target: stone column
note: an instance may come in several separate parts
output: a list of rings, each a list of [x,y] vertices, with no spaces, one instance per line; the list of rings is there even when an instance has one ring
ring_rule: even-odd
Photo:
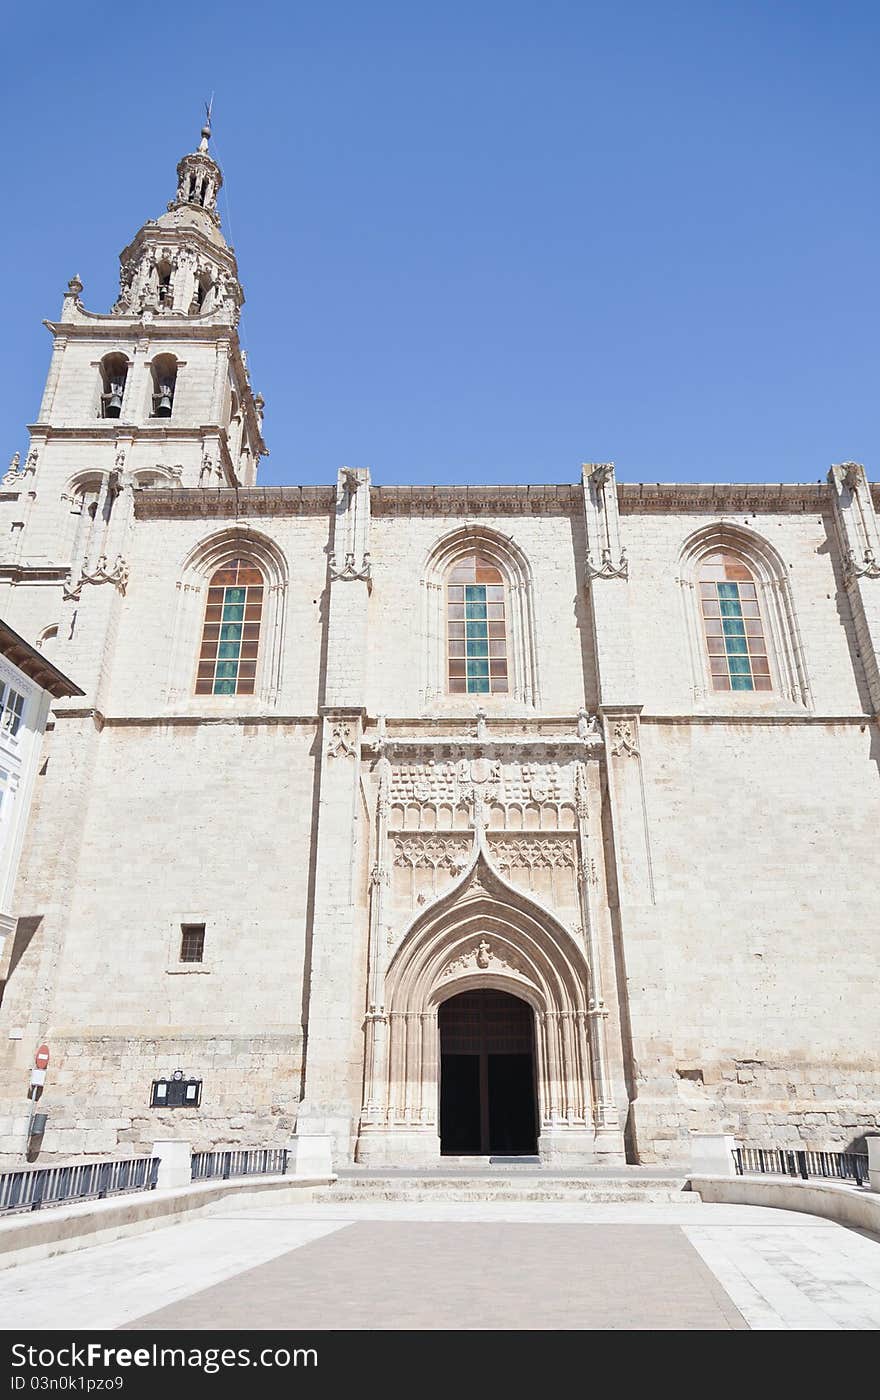
[[[366,881],[361,879],[365,833],[361,812],[361,746],[364,712],[370,572],[369,549],[369,472],[343,469],[338,476],[334,530],[329,567],[328,633],[320,736],[319,789],[307,1002],[305,1090],[297,1121],[297,1133],[329,1133],[334,1141],[334,1161],[352,1161],[363,1090],[364,1058],[364,1016],[367,1009],[366,967],[368,930]]]
[[[847,594],[870,699],[874,714],[880,717],[880,528],[864,466],[856,463],[845,463],[831,467],[828,475],[834,518]]]
[[[575,801],[578,836],[578,891],[591,979],[589,991],[589,1030],[592,1053],[590,1060],[592,1083],[591,1108],[598,1137],[609,1137],[609,1150],[620,1150],[620,1120],[615,1094],[615,1078],[618,1096],[624,1093],[622,1051],[618,1036],[613,1048],[616,1074],[612,1074],[607,1028],[608,1014],[605,1001],[602,949],[600,943],[598,914],[593,886],[590,877],[589,810],[586,770],[582,761],[576,765],[575,784]],[[589,1089],[589,1080],[584,1089]]]
[[[587,543],[586,568],[589,584],[600,715],[605,743],[605,771],[613,869],[609,885],[609,899],[624,959],[632,952],[639,965],[646,952],[650,978],[656,983],[663,980],[662,951],[658,946],[654,909],[656,895],[643,767],[640,722],[642,706],[635,666],[629,595],[630,562],[624,548],[613,464],[585,464],[583,471],[583,492]],[[594,1050],[607,1038],[612,1009],[616,1010],[614,1036],[618,1049],[616,1082],[611,1087],[622,1117],[635,1086],[620,1082],[627,1068],[620,1034],[621,1008],[598,1001],[589,1010]],[[618,1130],[602,1123],[603,1109],[596,1129]],[[609,948],[606,967],[613,967],[613,949]],[[625,978],[615,980],[614,988],[626,986]],[[604,990],[609,999],[613,988],[608,982]]]

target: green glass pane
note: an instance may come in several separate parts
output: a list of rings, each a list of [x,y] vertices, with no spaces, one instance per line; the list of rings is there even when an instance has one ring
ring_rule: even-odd
[[[731,686],[733,690],[750,691],[754,689],[752,677],[743,675],[731,675]]]
[[[230,642],[223,642],[219,644],[218,651],[218,657],[223,658],[231,658],[238,659],[240,652],[240,641],[232,641]]]
[[[486,591],[485,586],[474,586],[470,585],[465,587],[465,598],[466,602],[486,602]]]
[[[728,663],[731,674],[741,674],[750,675],[751,670],[748,655],[744,656],[728,656]]]
[[[243,620],[244,614],[244,605],[232,605],[227,603],[223,609],[222,618],[224,622],[239,622]]]
[[[743,620],[738,618],[724,618],[722,622],[723,631],[726,636],[737,635],[745,635],[745,629]]]
[[[488,626],[487,622],[473,621],[466,622],[466,634],[467,638],[486,638],[488,635]]]
[[[489,672],[489,666],[488,659],[468,658],[466,665],[468,677],[488,676]]]
[[[481,640],[477,639],[473,640],[468,639],[466,653],[468,658],[475,657],[488,657],[488,640]]]
[[[489,677],[468,677],[467,688],[469,693],[488,693],[490,688]]]
[[[220,641],[229,641],[240,640],[242,633],[242,625],[231,623],[222,625],[220,631]]]
[[[487,613],[485,603],[466,603],[465,608],[465,614],[467,619],[483,620],[486,619]]]
[[[214,684],[213,693],[222,695],[235,694],[235,681],[226,679],[217,679]]]
[[[718,594],[721,599],[738,599],[738,585],[735,583],[719,583],[717,586]]]
[[[721,615],[738,617],[742,615],[741,607],[738,600],[734,600],[722,599],[720,605]],[[224,617],[226,615],[224,610]]]
[[[238,666],[238,661],[218,661],[216,668],[216,678],[236,678]]]
[[[246,589],[242,587],[229,587],[225,589],[224,604],[244,604],[245,601]]]
[[[743,653],[747,653],[747,648],[745,636],[729,636],[725,638],[726,650],[728,654]]]

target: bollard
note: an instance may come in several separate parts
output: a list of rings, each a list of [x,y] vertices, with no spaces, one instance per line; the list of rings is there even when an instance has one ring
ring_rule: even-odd
[[[177,1140],[157,1140],[152,1147],[152,1156],[159,1158],[157,1185],[159,1189],[173,1188],[191,1184],[192,1176],[191,1158],[192,1154],[190,1143]]]
[[[868,1152],[868,1169],[870,1189],[874,1192],[880,1192],[880,1135],[867,1135],[866,1139]]]
[[[691,1169],[695,1175],[735,1176],[733,1153],[735,1146],[735,1137],[731,1134],[708,1134],[692,1133],[690,1137],[691,1159]]]
[[[293,1135],[287,1147],[288,1156],[286,1174],[301,1177],[327,1178],[333,1176],[332,1155],[332,1139],[330,1135]]]

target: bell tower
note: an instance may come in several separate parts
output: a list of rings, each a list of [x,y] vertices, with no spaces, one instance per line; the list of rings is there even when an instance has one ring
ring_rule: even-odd
[[[59,320],[45,322],[54,339],[52,360],[38,419],[30,431],[42,481],[51,473],[54,485],[82,470],[104,472],[119,468],[122,453],[126,473],[170,484],[211,487],[255,484],[259,459],[266,451],[262,435],[263,399],[253,393],[237,327],[244,298],[233,249],[226,243],[216,205],[224,176],[209,150],[210,126],[203,126],[198,148],[178,161],[176,194],[158,219],[147,221],[120,255],[120,293],[109,314],[85,309],[82,282],[75,276],[68,285]]]
[[[267,452],[262,435],[263,399],[253,392],[237,328],[244,297],[234,252],[224,237],[216,205],[224,177],[209,148],[210,125],[204,125],[197,149],[178,161],[175,195],[158,219],[146,221],[120,256],[120,294],[109,313],[86,309],[80,277],[70,279],[58,319],[44,322],[53,337],[52,357],[37,420],[29,426],[28,452],[15,456],[0,485],[0,504],[9,526],[0,525],[0,614],[32,642],[55,634],[91,702],[99,695],[114,609],[125,592],[130,563],[135,491],[152,486],[218,489],[255,485],[259,458]]]

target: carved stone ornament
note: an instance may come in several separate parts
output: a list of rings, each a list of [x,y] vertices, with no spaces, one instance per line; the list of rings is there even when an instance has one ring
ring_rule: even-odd
[[[863,552],[863,557],[860,562],[851,548],[847,550],[844,561],[844,571],[847,578],[852,579],[859,577],[880,578],[880,564],[871,546],[866,546]]]
[[[587,710],[583,706],[578,710],[577,719],[577,735],[579,739],[586,740],[590,739],[598,735],[598,718],[596,715],[590,716]]]
[[[543,833],[525,838],[491,838],[489,847],[493,861],[500,870],[508,870],[519,867],[533,869],[574,868],[576,864],[576,851],[573,839],[550,837]]]
[[[613,756],[638,756],[638,750],[636,743],[634,727],[630,721],[619,720],[614,725],[611,752]]]
[[[454,873],[462,871],[467,864],[471,843],[467,836],[423,835],[414,833],[395,836],[393,842],[393,861],[396,867],[445,869]]]
[[[333,724],[327,750],[328,757],[357,757],[357,747],[352,726],[347,723],[341,721]]]
[[[625,547],[621,547],[620,553],[616,561],[612,556],[612,551],[606,547],[601,550],[601,561],[597,563],[593,552],[587,552],[586,563],[587,572],[590,578],[628,578],[628,563]]]
[[[97,585],[108,583],[114,585],[123,597],[126,592],[129,575],[129,568],[122,555],[117,555],[112,567],[109,567],[106,555],[100,555],[95,571],[91,573],[82,570],[79,579],[73,588],[63,588],[63,600],[79,601],[83,587],[86,583]]]
[[[20,467],[20,455],[17,451],[11,459],[9,467],[4,475],[0,484],[5,487],[17,485],[21,480],[24,474]]]
[[[511,973],[524,978],[528,977],[528,972],[524,964],[512,950],[505,948],[499,950],[483,935],[473,947],[459,954],[447,963],[440,974],[441,980],[458,975],[464,972],[495,970]]]
[[[338,565],[336,555],[332,553],[329,559],[329,573],[331,581],[364,581],[371,584],[371,561],[369,552],[364,552],[361,569],[356,568],[354,553],[346,553],[344,557],[344,563],[342,567]]]
[[[390,802],[404,805],[412,802],[456,805],[473,803],[476,793],[488,802],[523,803],[533,801],[558,803],[571,801],[571,776],[567,768],[555,761],[536,763],[505,762],[495,757],[463,757],[424,761],[394,763],[390,779]]]

